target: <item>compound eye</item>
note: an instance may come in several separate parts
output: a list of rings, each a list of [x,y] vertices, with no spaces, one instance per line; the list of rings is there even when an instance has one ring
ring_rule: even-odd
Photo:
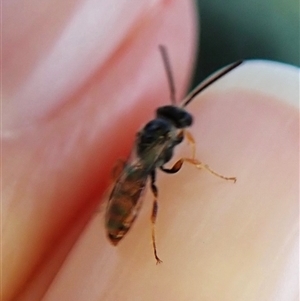
[[[181,111],[178,115],[178,123],[181,127],[185,127],[193,125],[192,124],[192,116],[188,113],[185,111]]]

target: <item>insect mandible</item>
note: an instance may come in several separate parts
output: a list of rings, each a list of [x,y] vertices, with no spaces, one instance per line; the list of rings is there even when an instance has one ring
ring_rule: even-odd
[[[130,229],[139,213],[142,203],[142,195],[149,177],[151,190],[154,196],[151,218],[152,228],[152,241],[155,259],[157,263],[162,262],[157,254],[155,230],[155,225],[158,209],[158,190],[156,184],[156,172],[158,168],[162,171],[170,174],[177,173],[181,168],[184,162],[189,163],[200,169],[204,169],[221,178],[227,180],[236,181],[236,177],[226,177],[212,170],[208,165],[204,164],[195,158],[195,142],[192,135],[188,132],[187,128],[191,126],[193,122],[193,116],[184,109],[193,99],[197,95],[217,80],[241,64],[243,61],[238,61],[226,67],[214,76],[204,81],[184,99],[181,106],[176,105],[175,87],[168,55],[167,51],[165,46],[159,46],[167,76],[170,92],[171,104],[157,108],[156,113],[156,117],[148,122],[136,135],[134,146],[128,159],[124,164],[121,172],[117,178],[114,186],[109,198],[105,215],[105,226],[108,239],[113,245],[117,245]],[[170,168],[165,167],[165,164],[171,160],[175,147],[182,142],[186,138],[192,146],[192,156],[189,158],[181,158]]]

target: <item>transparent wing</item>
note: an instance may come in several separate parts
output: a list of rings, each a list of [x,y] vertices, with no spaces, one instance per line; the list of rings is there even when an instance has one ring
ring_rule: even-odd
[[[138,215],[141,207],[143,198],[142,197],[148,176],[143,170],[141,166],[130,164],[126,166],[116,182],[108,201],[105,217],[105,224],[107,235],[111,242],[115,245],[121,240],[130,228]]]
[[[147,180],[151,172],[155,167],[158,159],[165,150],[167,146],[167,142],[160,145],[154,149],[149,149],[144,155],[142,159],[136,155],[136,149],[135,147],[130,157],[119,176],[111,193],[108,202],[105,217],[105,224],[107,233],[109,238],[113,244],[117,244],[124,236],[130,228],[138,215],[143,201],[143,196]],[[149,154],[153,160],[149,164]],[[153,151],[155,154],[153,157]]]

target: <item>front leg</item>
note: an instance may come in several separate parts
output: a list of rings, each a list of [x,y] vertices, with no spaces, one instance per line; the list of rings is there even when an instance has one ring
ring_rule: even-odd
[[[195,146],[195,141],[192,135],[192,134],[185,130],[184,132],[185,136],[192,147],[192,158],[182,158],[180,159],[169,169],[162,166],[160,168],[163,172],[171,174],[177,173],[181,168],[184,162],[186,162],[192,164],[198,168],[199,169],[204,169],[214,175],[225,180],[230,180],[236,182],[236,177],[227,177],[220,174],[211,169],[208,165],[203,163],[195,158],[195,151],[196,153]]]

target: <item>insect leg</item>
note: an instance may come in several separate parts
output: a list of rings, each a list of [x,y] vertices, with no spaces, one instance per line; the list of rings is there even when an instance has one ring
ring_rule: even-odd
[[[174,164],[181,164],[179,163],[180,161],[182,166],[183,162],[187,162],[194,165],[195,166],[199,169],[203,169],[202,168],[214,175],[225,180],[230,180],[236,182],[236,177],[227,177],[220,174],[211,169],[208,165],[203,163],[196,159],[184,158],[183,158]]]
[[[192,135],[189,131],[185,130],[184,133],[184,134],[187,139],[189,144],[191,145],[192,149],[192,159],[196,158],[195,157],[196,149],[196,144],[194,139]]]
[[[178,161],[174,164],[172,168],[169,169],[162,166],[160,168],[163,172],[171,174],[177,173],[181,168],[183,164],[183,161],[182,163],[180,159],[179,161]]]
[[[236,182],[236,177],[227,177],[220,174],[211,169],[208,165],[203,163],[196,159],[188,158],[182,158],[176,162],[173,166],[173,167],[169,169],[162,167],[160,167],[161,170],[167,173],[174,173],[178,172],[181,168],[184,162],[187,162],[194,165],[195,166],[199,169],[203,169],[202,168],[214,175],[225,180],[230,180]]]
[[[184,133],[185,136],[192,147],[192,158],[182,158],[175,163],[172,168],[168,169],[163,167],[162,165],[160,168],[161,170],[167,173],[174,173],[178,172],[181,168],[184,162],[187,162],[194,165],[195,166],[199,169],[204,169],[216,176],[225,180],[230,180],[236,182],[236,177],[227,177],[220,174],[211,169],[208,165],[203,163],[195,158],[195,141],[191,133],[185,130]]]
[[[195,146],[196,144],[194,139],[191,133],[186,130],[184,132],[185,136],[192,147],[192,158],[183,158],[177,162],[176,162],[174,166],[177,164],[180,165],[178,162],[182,161],[181,165],[182,165],[184,161],[185,161],[194,165],[198,168],[200,169],[202,168],[206,170],[212,174],[216,176],[225,180],[231,180],[235,182],[236,182],[236,178],[234,177],[227,177],[220,174],[211,169],[208,165],[203,163],[196,159],[195,158],[195,154],[196,150]]]
[[[155,170],[154,169],[151,173],[151,189],[153,193],[154,197],[152,212],[151,216],[152,228],[152,241],[155,259],[156,259],[157,263],[158,264],[162,262],[159,258],[157,254],[156,244],[155,235],[155,224],[157,216],[158,208],[157,198],[158,194],[158,190],[155,184],[156,176]]]

